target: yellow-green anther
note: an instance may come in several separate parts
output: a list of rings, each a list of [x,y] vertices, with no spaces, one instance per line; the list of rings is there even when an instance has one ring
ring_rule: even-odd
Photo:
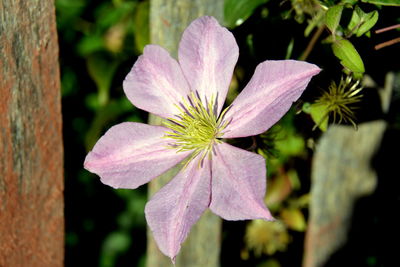
[[[214,143],[222,142],[218,139],[222,138],[223,131],[229,123],[229,121],[224,121],[224,116],[229,108],[226,108],[217,118],[217,110],[218,106],[216,102],[217,97],[211,97],[211,100],[206,99],[205,104],[202,103],[197,92],[196,93],[192,92],[187,99],[183,99],[181,103],[176,106],[180,113],[173,118],[166,119],[163,124],[171,130],[167,131],[165,137],[173,139],[170,146],[178,151],[193,151],[193,152],[190,158],[191,159],[202,153],[201,157],[202,161],[207,155],[211,157]]]

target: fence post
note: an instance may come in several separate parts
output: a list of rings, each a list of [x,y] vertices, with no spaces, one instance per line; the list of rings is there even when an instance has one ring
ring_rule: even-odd
[[[195,19],[203,15],[210,15],[216,17],[222,24],[223,14],[223,1],[209,0],[151,0],[150,5],[150,35],[151,43],[160,45],[169,51],[173,57],[177,58],[177,48],[183,32],[186,27]],[[221,239],[221,219],[207,210],[192,229],[187,240],[183,244],[181,251],[176,260],[176,266],[193,267],[200,267],[204,266],[211,267],[219,266],[219,258]],[[148,231],[147,267],[168,266],[172,266],[170,259],[163,255],[158,249],[149,230]],[[172,178],[171,173],[152,181],[149,187],[149,195],[151,196],[156,192],[168,181]],[[157,117],[151,116],[149,120],[151,124],[159,124],[161,120]]]
[[[381,120],[360,124],[357,131],[349,126],[333,125],[322,135],[313,158],[310,209],[310,215],[305,244],[305,256],[303,262],[303,267],[319,267],[324,266],[332,255],[343,245],[348,241],[348,231],[351,224],[355,203],[359,198],[373,193],[377,184],[377,175],[370,162],[380,146],[387,124]]]
[[[54,1],[48,0],[0,0],[0,170],[0,266],[62,266],[64,254],[63,187],[63,162],[62,129],[57,37],[55,16]]]

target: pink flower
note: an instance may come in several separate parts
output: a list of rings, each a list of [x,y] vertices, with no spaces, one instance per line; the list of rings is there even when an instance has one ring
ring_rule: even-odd
[[[173,260],[178,253],[192,226],[207,208],[226,220],[262,219],[269,220],[273,219],[263,200],[266,192],[266,170],[264,158],[260,155],[237,148],[223,142],[222,139],[257,135],[264,132],[279,120],[288,110],[293,102],[298,99],[312,77],[321,71],[318,67],[309,63],[291,60],[275,61],[265,61],[258,65],[252,78],[229,108],[222,110],[234,68],[238,58],[238,47],[232,34],[226,29],[220,26],[213,17],[202,17],[192,22],[183,34],[179,47],[179,61],[174,60],[165,49],[156,45],[149,45],[145,47],[143,55],[139,57],[124,82],[123,86],[128,99],[137,107],[167,119],[164,126],[155,126],[131,122],[122,123],[111,128],[100,139],[86,158],[84,165],[86,169],[99,175],[102,182],[115,188],[136,188],[148,182],[183,161],[187,161],[185,167],[147,203],[145,210],[147,222],[161,251]]]

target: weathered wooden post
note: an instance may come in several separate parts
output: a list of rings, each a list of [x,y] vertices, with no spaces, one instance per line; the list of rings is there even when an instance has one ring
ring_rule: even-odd
[[[371,159],[377,151],[382,140],[387,124],[382,120],[360,124],[358,131],[349,126],[331,126],[321,139],[317,147],[313,160],[310,211],[309,225],[307,229],[303,267],[323,267],[334,252],[346,243],[355,201],[361,197],[372,193],[375,189],[377,182],[377,175],[371,166]]]
[[[222,22],[223,16],[223,1],[209,0],[151,0],[150,9],[150,27],[151,43],[160,45],[166,48],[176,59],[178,46],[182,33],[191,21],[203,15],[209,15],[213,16]],[[192,229],[188,238],[183,245],[181,251],[176,260],[176,266],[192,267],[199,266],[209,266],[207,267],[219,266],[219,261],[221,225],[221,219],[207,211]],[[171,261],[159,251],[152,238],[151,233],[148,233],[148,249],[147,266],[151,267],[162,266],[172,266]],[[165,183],[171,179],[171,175],[165,175],[160,179],[155,179],[150,183],[149,192],[151,196],[162,187]],[[160,119],[152,116],[149,121],[154,124],[160,123]]]
[[[63,190],[63,159],[61,110],[57,35],[53,0],[0,0],[0,169],[0,266],[62,266],[64,253]]]

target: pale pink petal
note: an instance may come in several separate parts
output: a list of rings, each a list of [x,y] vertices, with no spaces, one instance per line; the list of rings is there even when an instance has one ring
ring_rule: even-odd
[[[155,45],[147,45],[144,50],[143,55],[139,57],[123,83],[124,90],[128,98],[136,107],[160,116],[166,118],[178,113],[177,109],[175,105],[182,101],[189,93],[189,88],[179,65],[176,60],[172,58],[166,50],[159,46]]]
[[[100,176],[102,182],[115,188],[128,188],[133,189],[148,182],[166,171],[181,161],[187,156],[189,152],[176,152],[176,150],[168,147],[169,139],[163,138],[166,127],[148,125],[139,123],[127,122],[115,126],[111,128],[101,137],[92,150],[87,156],[85,160],[84,167],[91,172],[95,173]]]
[[[193,91],[197,90],[202,98],[206,96],[209,100],[211,96],[216,97],[218,92],[218,112],[221,109],[224,103],[231,79],[233,71],[239,55],[238,47],[232,33],[225,28],[220,26],[216,19],[212,17],[207,16],[194,20],[188,27],[183,34],[179,47],[179,61],[185,76]]]
[[[182,170],[166,185],[155,194],[147,204],[145,208],[146,220],[161,251],[173,260],[178,253],[192,226],[197,221],[208,206],[210,202],[210,185],[211,181],[210,174],[210,161],[205,160],[200,168],[198,159],[191,161],[186,168]]]
[[[321,71],[316,65],[300,61],[286,60],[280,61],[266,61],[258,65],[252,78],[248,84],[233,102],[231,108],[225,116],[226,120],[231,120],[231,122],[225,130],[224,138],[230,138],[250,136],[259,134],[264,132],[279,120],[289,109],[294,101],[298,99],[308,84],[312,77]]]
[[[261,219],[270,220],[274,220],[265,205],[263,200],[266,192],[266,170],[265,161],[263,157],[257,154],[240,149],[224,143],[216,145],[212,161],[212,193],[210,208],[214,213],[227,220]]]

